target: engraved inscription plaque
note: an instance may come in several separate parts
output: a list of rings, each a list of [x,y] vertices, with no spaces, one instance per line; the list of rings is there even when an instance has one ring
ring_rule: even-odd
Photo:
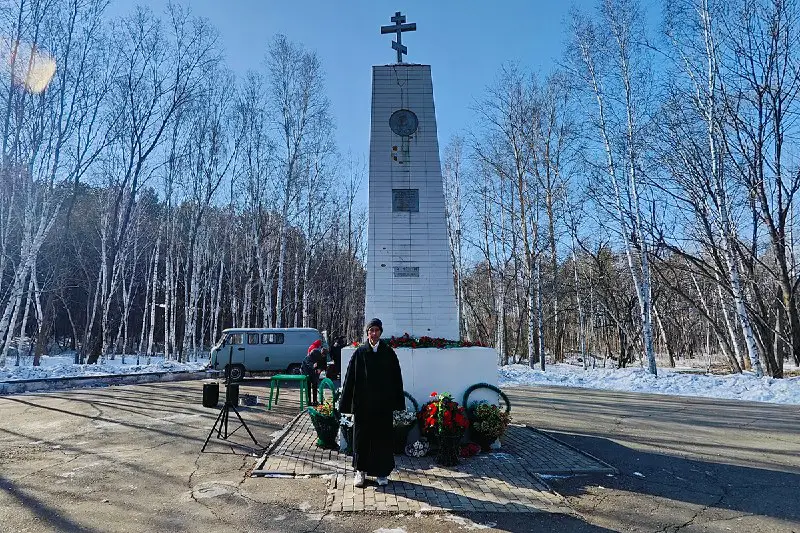
[[[393,266],[393,276],[397,278],[419,278],[419,267],[399,266]]]
[[[392,208],[393,212],[419,212],[419,189],[392,189]]]

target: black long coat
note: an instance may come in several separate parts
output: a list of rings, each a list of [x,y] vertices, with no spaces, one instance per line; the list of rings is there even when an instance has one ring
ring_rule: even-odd
[[[368,475],[382,477],[388,476],[394,468],[393,445],[393,424],[392,411],[405,409],[405,401],[401,370],[397,356],[393,349],[384,342],[380,340],[377,352],[373,352],[372,348],[367,342],[358,347],[350,360],[344,381],[340,401],[340,412],[354,414],[353,468],[357,470],[365,471]]]

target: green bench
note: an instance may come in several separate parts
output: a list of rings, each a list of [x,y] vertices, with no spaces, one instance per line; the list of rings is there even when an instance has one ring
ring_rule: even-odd
[[[300,391],[300,411],[305,410],[305,406],[309,403],[308,393],[307,376],[303,374],[280,374],[272,376],[270,380],[270,394],[268,404],[268,410],[271,410],[273,399],[273,392],[276,406],[278,404],[281,382],[298,382]]]

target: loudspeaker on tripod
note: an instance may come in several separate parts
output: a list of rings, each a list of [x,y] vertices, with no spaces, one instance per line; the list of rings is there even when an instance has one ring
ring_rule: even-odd
[[[239,402],[239,384],[228,384],[226,390],[226,404],[236,406]]]
[[[217,407],[219,400],[219,383],[215,382],[211,383],[207,383],[203,384],[203,391],[202,406],[209,408],[213,408]]]

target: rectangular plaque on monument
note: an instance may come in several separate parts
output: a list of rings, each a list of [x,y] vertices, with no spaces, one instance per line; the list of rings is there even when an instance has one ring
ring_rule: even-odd
[[[419,189],[392,189],[392,208],[393,212],[419,212]]]

